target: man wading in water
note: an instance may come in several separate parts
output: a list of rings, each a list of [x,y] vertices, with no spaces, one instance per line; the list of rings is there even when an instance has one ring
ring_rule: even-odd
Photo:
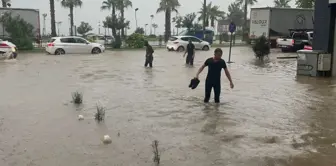
[[[189,42],[187,46],[186,52],[185,52],[183,56],[184,58],[187,53],[186,62],[187,66],[188,64],[192,66],[193,66],[194,59],[195,53],[195,46],[190,39]]]
[[[148,67],[146,66],[150,65],[148,66],[152,68],[153,67],[152,62],[153,64],[153,55],[154,51],[151,45],[149,45],[148,41],[145,41],[146,51],[146,56],[145,65],[143,66]]]
[[[234,85],[231,78],[230,73],[227,68],[225,61],[221,58],[223,53],[221,49],[217,48],[214,52],[214,57],[210,58],[208,58],[202,66],[201,66],[196,75],[196,78],[198,78],[200,73],[201,73],[206,66],[208,67],[208,73],[206,78],[205,87],[205,95],[204,102],[208,104],[211,94],[212,87],[214,90],[215,100],[215,104],[220,102],[221,82],[221,72],[223,68],[227,77],[230,82],[230,88],[233,89]]]

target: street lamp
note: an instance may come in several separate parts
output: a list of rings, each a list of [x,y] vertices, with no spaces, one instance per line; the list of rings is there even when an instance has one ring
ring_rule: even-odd
[[[145,34],[146,36],[147,28],[148,24],[145,24]]]
[[[138,28],[137,17],[137,12],[139,9],[140,8],[136,8],[135,11],[135,18],[136,24],[136,28]]]
[[[150,36],[152,33],[152,24],[154,16],[155,15],[150,15],[151,19],[150,30]]]

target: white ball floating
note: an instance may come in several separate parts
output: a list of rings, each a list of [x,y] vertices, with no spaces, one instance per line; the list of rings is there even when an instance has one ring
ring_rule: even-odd
[[[113,142],[112,141],[109,135],[104,135],[103,140],[104,145],[105,144],[109,144]]]
[[[78,115],[78,120],[84,120],[84,116],[82,115]]]

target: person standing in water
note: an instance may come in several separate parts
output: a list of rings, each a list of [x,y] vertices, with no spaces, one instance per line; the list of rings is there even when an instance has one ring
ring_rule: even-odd
[[[145,41],[146,51],[145,62],[144,66],[147,67],[149,65],[150,68],[154,67],[153,66],[153,55],[154,51],[151,45],[149,45],[148,41]]]
[[[223,52],[220,48],[216,48],[214,52],[214,57],[208,58],[200,68],[196,74],[196,78],[198,78],[200,73],[201,73],[206,66],[208,67],[208,73],[206,78],[205,87],[205,95],[204,102],[208,104],[211,94],[212,87],[214,90],[215,99],[215,103],[220,103],[221,83],[221,72],[223,68],[230,83],[230,88],[233,89],[234,85],[232,81],[230,73],[227,68],[225,61],[221,58],[223,53]]]
[[[189,43],[188,43],[186,51],[183,56],[184,58],[187,53],[186,61],[187,66],[188,64],[192,66],[193,66],[194,59],[195,53],[195,46],[189,38]]]

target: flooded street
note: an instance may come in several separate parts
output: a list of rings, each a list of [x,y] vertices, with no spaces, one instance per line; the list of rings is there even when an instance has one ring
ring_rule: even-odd
[[[221,104],[218,108],[212,103],[208,105],[203,104],[204,90],[204,81],[207,69],[200,76],[201,82],[197,89],[189,90],[188,84],[206,58],[211,57],[213,52],[196,52],[195,68],[186,67],[181,53],[168,52],[164,49],[155,51],[153,70],[143,68],[144,58],[144,51],[110,51],[98,56],[88,55],[76,55],[56,56],[40,54],[24,55],[20,56],[17,62],[0,62],[0,166],[153,166],[153,154],[151,145],[154,140],[158,140],[161,154],[161,165],[169,166],[336,166],[336,148],[331,145],[336,142],[336,85],[336,81],[329,79],[302,77],[296,77],[296,59],[279,60],[275,58],[282,53],[274,53],[263,63],[256,60],[248,47],[235,47],[232,51],[232,64],[228,65],[236,87],[232,91],[223,72]],[[106,107],[106,116],[104,123],[97,123],[94,119],[97,102]],[[77,106],[71,103],[71,92],[79,91],[83,93],[83,105]],[[101,140],[106,133],[112,137],[112,144],[104,145]],[[228,48],[224,48],[223,59],[227,60]],[[79,114],[84,116],[84,121],[77,121]]]

